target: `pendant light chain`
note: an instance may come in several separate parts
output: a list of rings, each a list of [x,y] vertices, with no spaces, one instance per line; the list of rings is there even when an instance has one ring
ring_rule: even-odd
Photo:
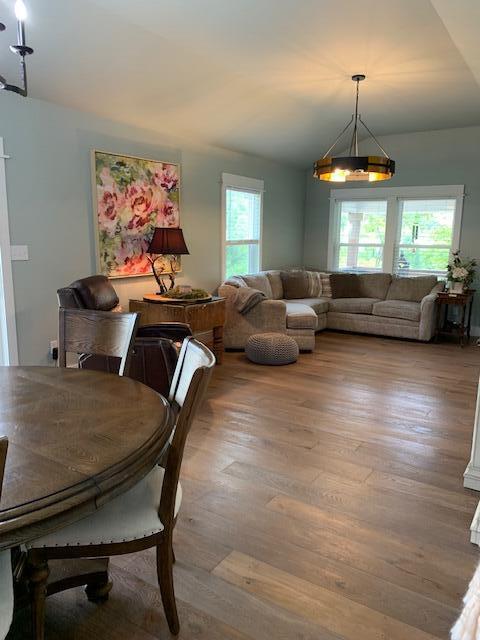
[[[323,159],[327,157],[336,145],[337,143],[346,131],[348,130],[354,119],[354,118],[353,114],[351,119],[345,127],[337,137],[333,143],[325,153],[322,158]]]
[[[354,124],[353,133],[352,137],[349,151],[350,155],[354,154],[355,156],[359,156],[358,149],[358,121],[359,117],[358,113],[359,95],[359,85],[360,79],[358,76],[356,79],[356,89],[355,112],[353,117],[354,119]]]
[[[389,158],[389,156],[376,137],[369,128],[366,124],[361,118],[361,116],[358,117],[359,121],[364,127],[369,134],[375,142],[386,158]]]

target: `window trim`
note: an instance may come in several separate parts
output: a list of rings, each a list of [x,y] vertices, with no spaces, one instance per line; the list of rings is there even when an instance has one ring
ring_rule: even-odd
[[[263,247],[263,224],[264,180],[222,172],[221,191],[221,276],[222,280],[226,280],[226,247],[232,245],[246,245],[251,244],[258,245],[258,252],[259,272],[263,267],[262,261]],[[226,195],[227,189],[233,189],[244,192],[260,193],[260,209],[259,232],[258,240],[247,239],[231,241],[227,241],[226,236]]]
[[[456,199],[455,214],[452,233],[452,250],[458,250],[460,246],[461,234],[461,227],[465,189],[465,185],[436,185],[434,186],[354,188],[333,189],[330,193],[330,200],[327,267],[330,272],[339,269],[336,265],[337,243],[339,219],[339,206],[342,201],[361,200],[387,200],[386,224],[382,270],[383,272],[394,273],[395,248],[397,244],[398,226],[400,221],[398,200],[437,199]]]

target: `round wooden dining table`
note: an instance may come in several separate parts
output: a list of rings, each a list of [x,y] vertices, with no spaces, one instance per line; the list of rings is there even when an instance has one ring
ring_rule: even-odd
[[[163,397],[148,387],[129,378],[101,372],[65,368],[21,367],[0,367],[0,436],[7,436],[9,441],[3,487],[0,504],[0,549],[11,548],[78,520],[99,508],[106,502],[135,484],[154,467],[167,443],[170,432],[169,404]]]

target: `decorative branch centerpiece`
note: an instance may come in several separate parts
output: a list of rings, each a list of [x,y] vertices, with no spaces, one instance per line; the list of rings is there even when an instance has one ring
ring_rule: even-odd
[[[199,288],[193,288],[187,285],[182,286],[176,286],[172,289],[163,294],[163,297],[171,300],[192,301],[192,302],[199,301],[203,301],[210,300],[212,297],[208,292],[203,289]]]
[[[471,258],[462,258],[459,251],[452,252],[452,255],[447,266],[447,286],[452,293],[461,293],[470,287],[475,277],[475,268],[477,264],[476,260]]]

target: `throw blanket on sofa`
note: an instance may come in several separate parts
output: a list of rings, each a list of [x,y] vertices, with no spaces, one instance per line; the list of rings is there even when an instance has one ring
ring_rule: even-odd
[[[266,295],[261,291],[248,287],[238,287],[237,293],[234,304],[237,311],[241,314],[245,314],[252,310],[253,308],[263,300],[266,299]]]

